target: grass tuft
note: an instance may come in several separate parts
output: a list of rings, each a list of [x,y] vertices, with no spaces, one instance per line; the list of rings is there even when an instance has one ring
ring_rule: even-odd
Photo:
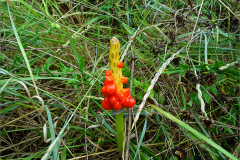
[[[136,104],[132,111],[122,113],[125,126],[124,148],[125,158],[132,159],[228,159],[240,159],[240,140],[240,108],[239,57],[240,45],[239,4],[235,1],[209,1],[167,1],[163,0],[143,1],[117,0],[81,1],[2,1],[0,7],[0,36],[0,77],[1,109],[0,114],[1,132],[1,159],[62,159],[119,159],[116,135],[116,120],[113,113],[102,109],[101,104],[103,97],[100,91],[104,81],[104,71],[109,69],[108,55],[109,41],[113,36],[117,37],[122,45],[120,52],[120,59],[124,64],[123,73],[130,81],[123,87],[131,89],[131,94],[136,100]],[[129,116],[133,121],[129,126]],[[126,141],[129,136],[131,141]]]

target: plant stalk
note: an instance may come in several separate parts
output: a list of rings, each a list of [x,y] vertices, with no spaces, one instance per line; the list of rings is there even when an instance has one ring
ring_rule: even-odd
[[[118,114],[115,116],[116,120],[116,126],[117,136],[117,140],[119,151],[120,156],[122,156],[123,150],[124,133],[124,127],[123,116],[123,112],[119,113],[121,114]]]

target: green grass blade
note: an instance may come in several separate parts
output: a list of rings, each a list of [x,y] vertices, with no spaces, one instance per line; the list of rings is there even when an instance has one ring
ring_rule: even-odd
[[[151,107],[155,109],[157,111],[161,113],[167,118],[177,123],[181,126],[188,130],[188,131],[192,133],[196,136],[200,138],[206,142],[210,145],[218,150],[228,157],[232,160],[239,160],[230,153],[216,143],[211,140],[205,136],[201,133],[191,127],[183,122],[176,118],[172,115],[155,106],[151,105]]]
[[[139,150],[140,154],[141,160],[149,160],[145,154],[140,151]],[[138,151],[138,150],[136,146],[131,142],[130,141],[131,146],[133,149],[135,153],[136,156]],[[136,158],[135,156],[134,160]],[[138,158],[137,157],[137,159],[138,159]]]
[[[0,88],[0,95],[1,95],[3,91],[6,87],[12,78],[12,77],[6,81],[4,85]]]
[[[24,58],[26,64],[30,75],[32,79],[35,89],[36,92],[38,96],[39,96],[37,88],[34,80],[34,76],[33,76],[31,68],[28,60],[24,49],[20,39],[17,32],[15,25],[12,18],[11,13],[9,6],[10,5],[7,5],[8,7],[9,16],[11,21],[12,27],[17,41],[20,49]]]
[[[19,106],[18,104],[14,104],[12,105],[11,105],[3,109],[1,109],[0,114],[2,115],[9,112],[9,111],[13,110]]]
[[[205,52],[204,56],[205,54],[205,63],[208,64],[208,56],[207,58],[208,52],[208,43],[207,36],[204,32],[205,40],[205,49],[204,54]]]
[[[48,120],[49,128],[52,140],[52,144],[53,143],[56,137],[55,138],[55,133],[53,124],[52,120],[51,113],[47,106],[45,107],[46,109]],[[58,143],[54,146],[53,151],[53,157],[51,157],[55,160],[57,160],[55,159],[59,160],[58,151],[59,142],[56,142]]]
[[[78,62],[79,65],[80,59],[80,58],[78,54],[74,43],[73,42],[72,37],[71,37],[69,32],[67,32],[67,33],[71,47],[72,47],[73,53]]]
[[[142,142],[143,139],[146,131],[147,125],[147,113],[145,113],[145,117],[146,115],[145,121],[142,132],[138,145],[134,158],[134,160],[135,160],[136,157],[141,146]]]

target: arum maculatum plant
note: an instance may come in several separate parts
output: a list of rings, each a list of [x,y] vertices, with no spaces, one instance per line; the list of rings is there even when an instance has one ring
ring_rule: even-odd
[[[110,70],[106,70],[105,72],[106,78],[105,76],[104,86],[101,88],[101,92],[105,97],[101,104],[104,110],[117,110],[115,117],[116,119],[116,123],[117,139],[119,151],[120,156],[121,156],[123,151],[124,129],[123,116],[123,112],[124,108],[132,108],[135,104],[136,103],[135,99],[131,97],[129,88],[123,88],[123,84],[128,82],[128,78],[123,76],[122,73],[121,68],[123,67],[123,63],[119,61],[119,55],[120,43],[116,37],[113,37],[110,41],[109,58]]]

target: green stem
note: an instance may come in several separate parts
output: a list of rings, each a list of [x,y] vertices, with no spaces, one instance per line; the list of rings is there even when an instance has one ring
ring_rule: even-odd
[[[123,112],[119,114],[118,113],[115,117],[116,119],[116,123],[117,139],[119,151],[120,156],[122,156],[123,148],[124,135],[124,131],[123,116]]]

